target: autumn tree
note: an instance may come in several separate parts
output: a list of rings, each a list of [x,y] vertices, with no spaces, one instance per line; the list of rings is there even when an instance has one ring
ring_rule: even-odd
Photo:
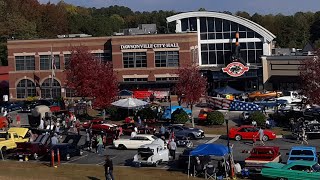
[[[201,75],[197,66],[192,66],[190,67],[180,68],[179,71],[179,78],[177,83],[175,87],[176,90],[178,95],[183,96],[183,97],[182,101],[190,105],[191,107],[191,113],[193,109],[193,105],[195,105],[206,92],[206,86],[207,82],[205,78]],[[192,115],[192,125],[194,128],[194,119]]]
[[[118,89],[118,83],[115,75],[113,71],[112,66],[109,62],[102,62],[98,59],[95,59],[89,51],[87,47],[80,46],[78,47],[73,47],[70,60],[66,68],[66,72],[67,78],[66,85],[71,88],[75,90],[77,95],[83,97],[93,97],[95,102],[95,106],[104,109],[109,106],[113,101],[117,95]]]
[[[300,73],[302,93],[308,98],[308,102],[314,104],[320,104],[320,76],[319,72],[320,64],[320,57],[319,59],[320,53],[320,48],[313,57],[309,57],[306,59],[301,61],[300,69]]]

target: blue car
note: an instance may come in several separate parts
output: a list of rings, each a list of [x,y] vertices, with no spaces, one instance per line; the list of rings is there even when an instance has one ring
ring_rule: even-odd
[[[318,157],[316,149],[316,147],[306,146],[295,146],[291,148],[288,159],[287,164],[288,164],[294,161],[300,160],[311,161],[318,162]]]
[[[191,116],[192,113],[190,109],[184,108],[181,106],[171,106],[171,110],[170,111],[170,106],[168,107],[164,110],[163,116],[162,114],[162,119],[170,120],[171,118],[171,114],[178,109],[183,109],[187,114]]]

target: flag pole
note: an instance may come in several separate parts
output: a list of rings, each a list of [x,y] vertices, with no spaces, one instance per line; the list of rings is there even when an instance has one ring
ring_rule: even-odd
[[[53,99],[53,84],[54,76],[53,78],[54,74],[54,68],[53,65],[54,61],[53,57],[54,59],[53,52],[53,48],[51,44],[51,58],[50,56],[51,62],[51,67],[52,73],[51,74],[50,89],[50,98]]]

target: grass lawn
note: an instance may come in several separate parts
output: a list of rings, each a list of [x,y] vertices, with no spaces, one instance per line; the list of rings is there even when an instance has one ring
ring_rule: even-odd
[[[95,180],[104,179],[104,171],[103,166],[91,165],[86,165],[64,164],[57,168],[49,167],[45,164],[38,163],[20,162],[0,161],[0,167],[1,171],[0,175],[0,179],[13,180],[20,180],[18,179],[31,180],[39,179],[54,180],[59,179],[63,180],[68,179],[80,179]],[[115,179],[122,180],[170,180],[168,179],[182,180],[187,179],[187,175],[180,172],[170,171],[162,169],[146,168],[117,167],[115,167],[114,172]],[[200,179],[191,177],[190,179]]]

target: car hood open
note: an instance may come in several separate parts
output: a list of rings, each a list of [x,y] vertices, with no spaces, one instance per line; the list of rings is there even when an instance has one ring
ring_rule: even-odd
[[[24,138],[26,135],[29,129],[27,128],[23,128],[13,127],[9,129],[8,132],[14,132],[18,134],[18,136]]]

